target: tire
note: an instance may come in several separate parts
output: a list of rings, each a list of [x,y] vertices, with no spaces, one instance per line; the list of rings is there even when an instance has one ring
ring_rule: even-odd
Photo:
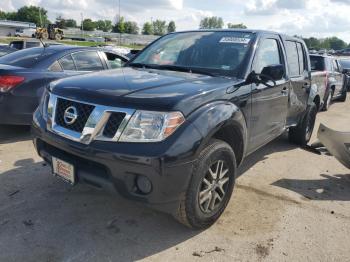
[[[343,94],[339,97],[338,101],[343,102],[345,102],[347,98],[347,91],[345,87],[344,86],[342,93]]]
[[[313,105],[307,107],[306,113],[301,122],[295,127],[291,127],[289,130],[289,141],[302,147],[304,147],[307,145],[311,138],[315,123],[317,112],[317,107],[315,103],[311,104]]]
[[[328,94],[324,102],[324,104],[322,110],[323,111],[328,111],[330,107],[332,101],[332,97],[333,93],[331,90],[329,93],[328,91]]]
[[[62,35],[58,33],[55,35],[55,40],[60,41],[58,40],[62,40]]]
[[[204,229],[209,227],[217,221],[225,209],[231,197],[235,182],[237,170],[236,157],[231,147],[226,143],[220,140],[214,140],[214,138],[200,154],[198,160],[195,165],[190,183],[187,191],[180,202],[175,218],[184,225],[193,229]],[[218,174],[218,170],[222,170],[224,175],[220,181],[220,174],[214,180],[215,174]],[[200,202],[200,195],[202,195],[202,203]],[[221,184],[221,191],[220,188],[220,182],[225,184]],[[217,194],[221,199],[216,198]]]

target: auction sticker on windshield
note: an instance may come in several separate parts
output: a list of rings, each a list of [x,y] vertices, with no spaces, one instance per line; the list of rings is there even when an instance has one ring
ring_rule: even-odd
[[[74,167],[73,165],[54,157],[52,157],[52,163],[53,171],[54,175],[59,177],[73,185],[75,184],[75,180]]]
[[[247,44],[249,43],[251,39],[250,38],[240,37],[223,37],[222,39],[221,37],[220,43],[226,43],[243,44]]]

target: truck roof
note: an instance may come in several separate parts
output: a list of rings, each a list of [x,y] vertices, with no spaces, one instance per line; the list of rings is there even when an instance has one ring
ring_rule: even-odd
[[[301,38],[296,37],[287,35],[285,34],[274,31],[257,29],[239,29],[233,28],[231,29],[203,29],[191,30],[187,30],[175,32],[173,34],[179,33],[194,32],[241,32],[245,33],[264,34],[275,34],[280,36],[285,39],[292,40],[302,41],[303,43],[303,39]]]

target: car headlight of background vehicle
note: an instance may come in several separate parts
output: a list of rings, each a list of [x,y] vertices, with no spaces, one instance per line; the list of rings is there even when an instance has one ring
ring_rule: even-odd
[[[119,140],[121,142],[158,142],[162,141],[174,133],[177,128],[185,121],[185,119],[181,112],[164,112],[142,111],[136,111],[130,120],[122,134]]]

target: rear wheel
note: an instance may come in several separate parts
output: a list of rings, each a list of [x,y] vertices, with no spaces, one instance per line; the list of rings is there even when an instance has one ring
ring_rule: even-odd
[[[62,35],[58,33],[55,35],[55,40],[60,41],[58,40],[62,40]]]
[[[225,142],[218,140],[212,140],[205,149],[201,152],[193,173],[190,184],[185,195],[181,201],[178,211],[176,215],[176,219],[190,228],[199,229],[207,228],[217,221],[225,209],[231,197],[235,181],[236,171],[236,160],[235,155],[231,147]]]
[[[304,117],[300,123],[295,127],[291,127],[289,130],[289,138],[290,142],[294,143],[303,147],[305,147],[310,140],[312,135],[315,123],[317,112],[317,107],[315,103],[311,104],[313,105],[308,106],[306,113]]]
[[[328,111],[330,107],[332,101],[333,91],[331,90],[332,91],[328,92],[327,98],[325,100],[322,110],[324,111]]]
[[[347,98],[347,91],[346,87],[344,87],[341,95],[338,100],[338,101],[343,102],[345,102]]]

